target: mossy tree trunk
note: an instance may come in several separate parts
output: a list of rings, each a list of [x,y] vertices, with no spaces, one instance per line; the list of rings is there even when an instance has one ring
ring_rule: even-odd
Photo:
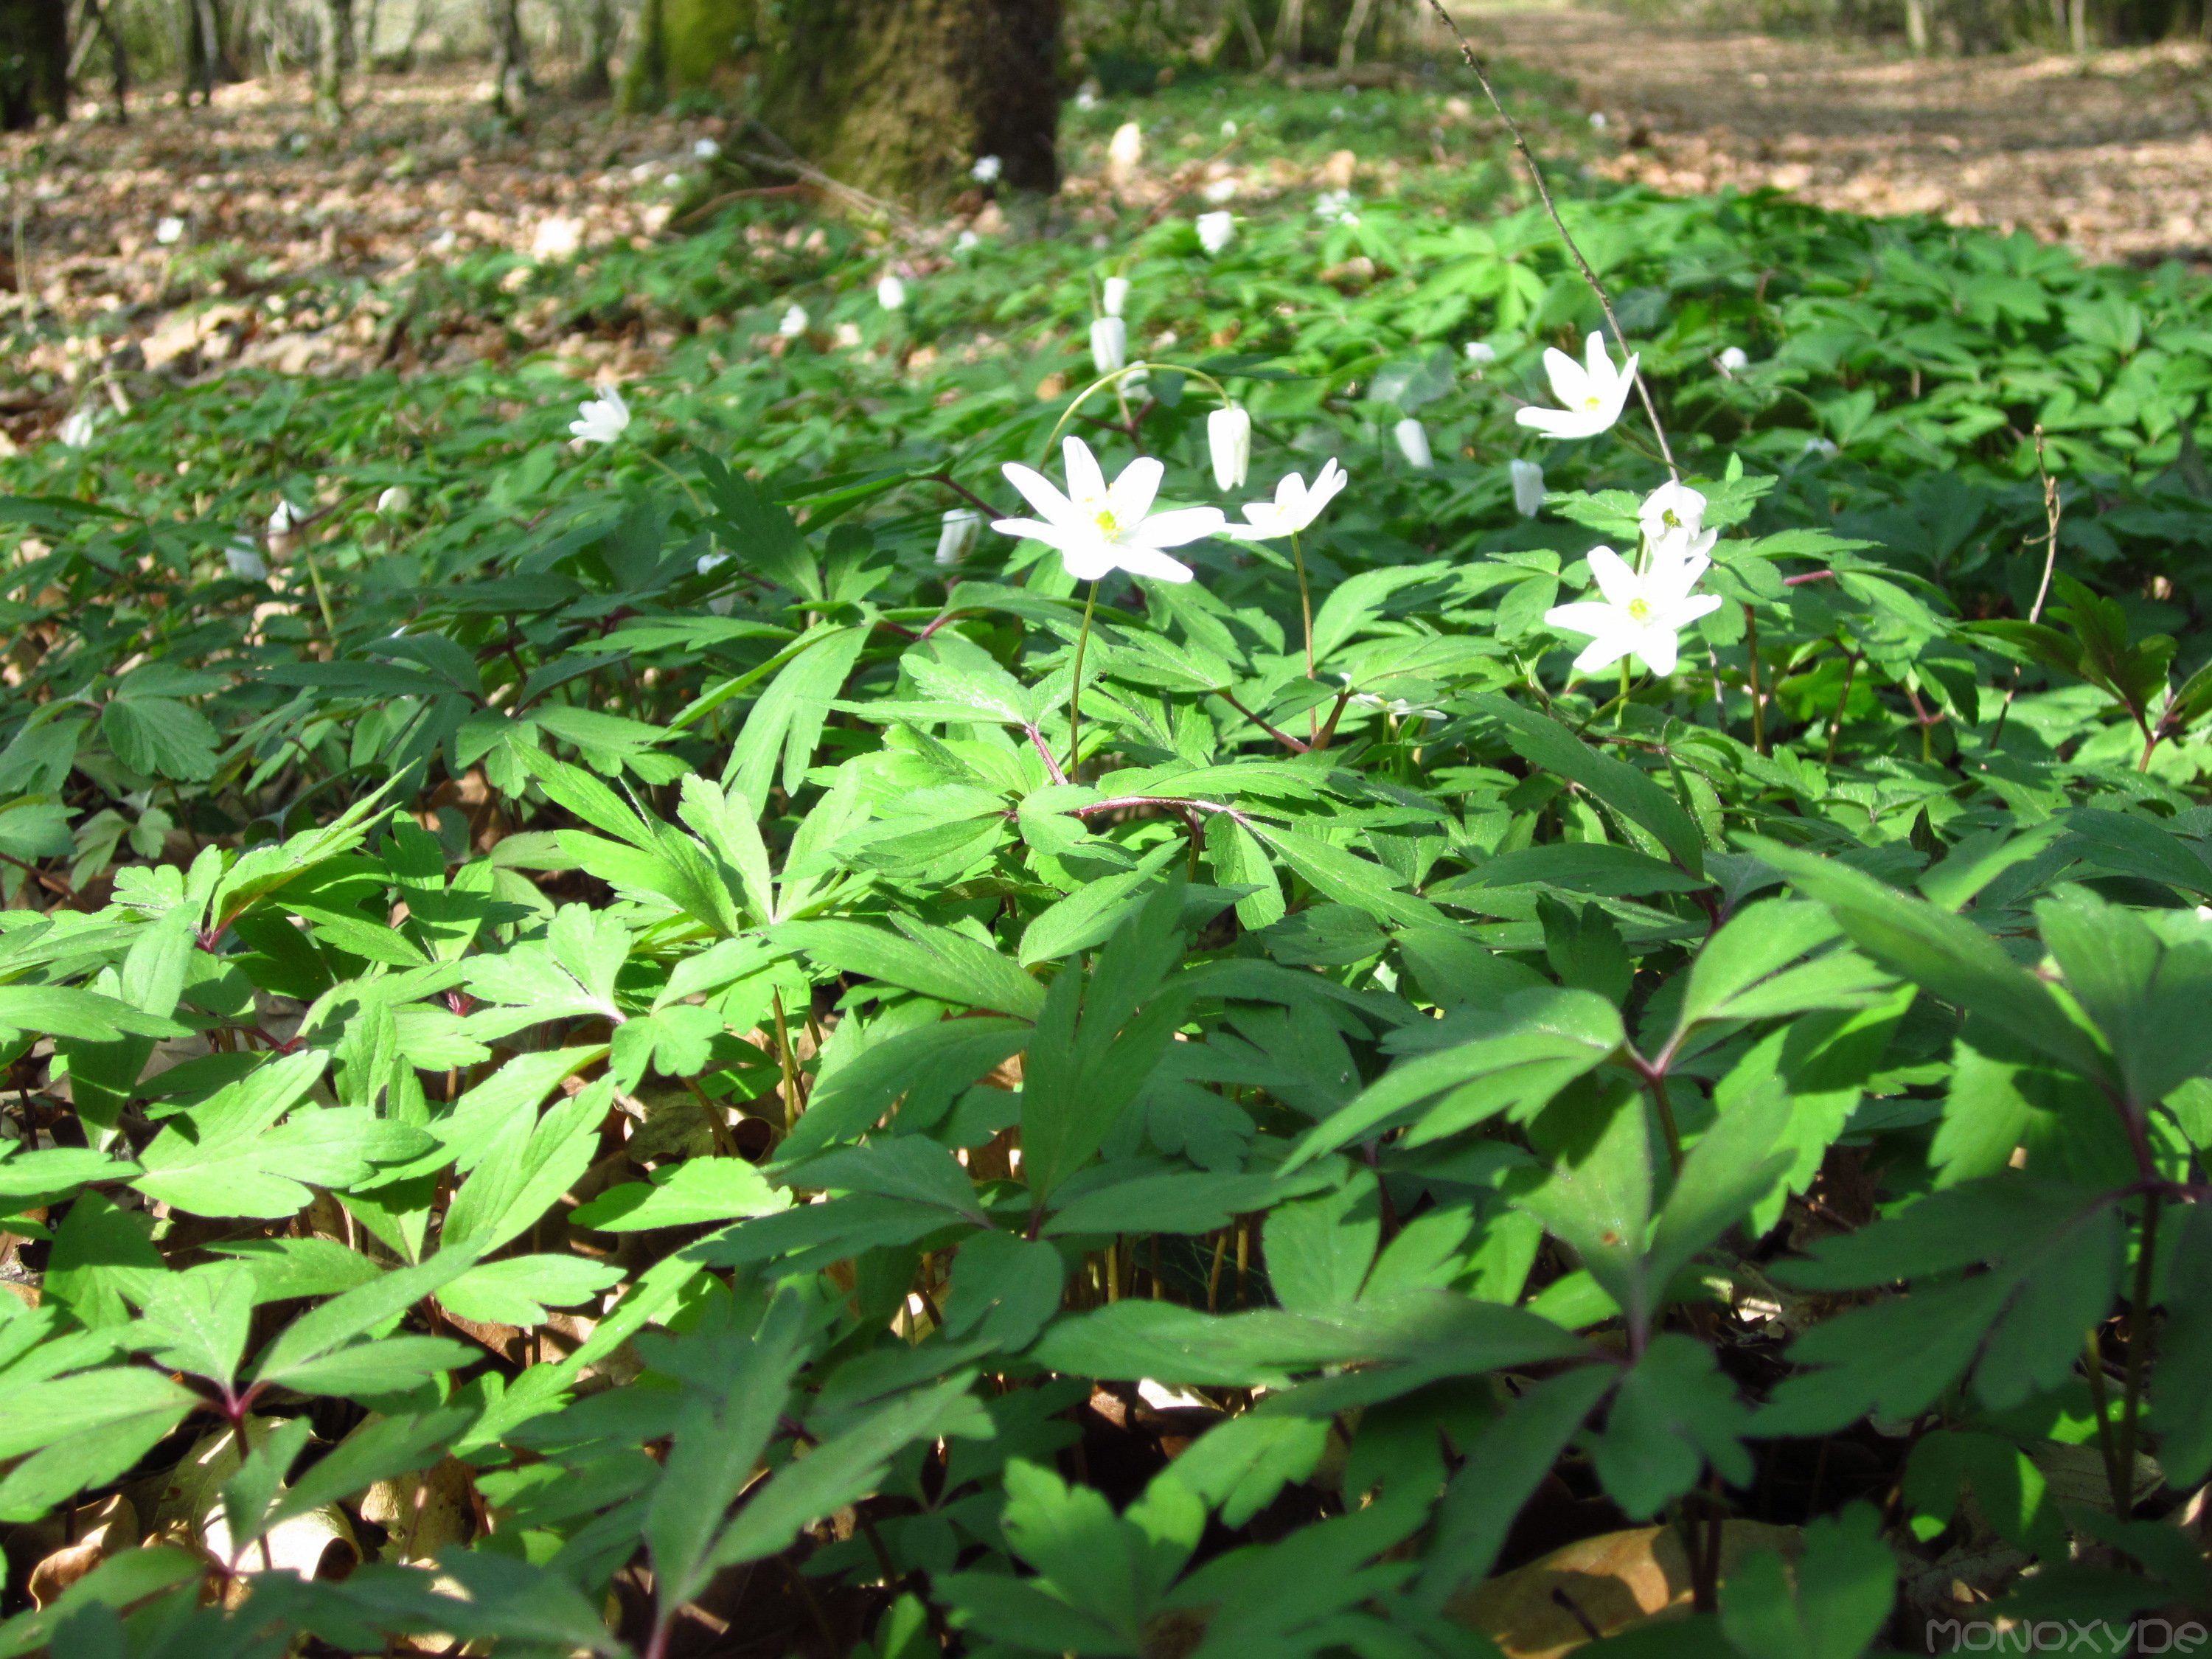
[[[979,158],[998,156],[1002,181],[1017,188],[1048,191],[1057,187],[1059,0],[785,0],[761,9],[759,106],[761,119],[799,153],[839,180],[874,193],[908,200],[942,198],[960,186]]]

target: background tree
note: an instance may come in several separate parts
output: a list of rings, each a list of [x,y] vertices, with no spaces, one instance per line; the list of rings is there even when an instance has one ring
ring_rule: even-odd
[[[15,131],[31,126],[41,114],[64,118],[67,107],[68,33],[64,0],[0,0],[0,130]]]
[[[343,120],[345,113],[344,85],[355,58],[353,0],[320,0],[314,80],[314,103],[319,118],[333,125]]]
[[[519,0],[487,0],[487,19],[491,38],[493,56],[492,74],[494,106],[501,115],[519,116],[535,88],[529,69],[527,45],[521,23]]]
[[[620,21],[614,0],[583,0],[584,33],[579,64],[570,89],[576,97],[599,98],[606,96],[611,88],[610,64],[619,32]]]
[[[916,198],[945,194],[981,156],[1000,157],[1002,179],[1020,189],[1050,190],[1057,185],[1059,0],[791,0],[779,7],[762,6],[760,32],[762,118],[799,152],[840,179],[881,194]]]

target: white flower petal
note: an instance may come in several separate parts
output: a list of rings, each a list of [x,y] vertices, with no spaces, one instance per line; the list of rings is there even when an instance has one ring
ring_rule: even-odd
[[[1679,656],[1679,646],[1676,632],[1672,628],[1652,628],[1643,630],[1635,647],[1635,653],[1656,675],[1670,675],[1676,667]]]
[[[1125,547],[1158,549],[1181,546],[1221,532],[1227,527],[1224,515],[1216,507],[1206,507],[1175,510],[1152,516],[1125,532],[1121,540]]]
[[[1607,667],[1632,652],[1635,643],[1633,636],[1616,631],[1609,631],[1595,638],[1576,658],[1573,665],[1577,672],[1589,673]]]
[[[1157,458],[1144,456],[1129,462],[1106,492],[1106,507],[1112,512],[1123,534],[1135,528],[1151,509],[1164,476],[1164,466]]]
[[[1083,440],[1072,434],[1063,439],[1063,461],[1068,481],[1068,497],[1078,509],[1090,508],[1093,502],[1103,504],[1109,495],[1103,472],[1093,453]]]
[[[1073,523],[1078,517],[1074,506],[1050,481],[1036,471],[1020,463],[1006,463],[1002,465],[1002,474],[1035,509],[1055,524]]]
[[[1610,548],[1601,545],[1592,548],[1586,556],[1592,575],[1607,603],[1616,608],[1625,608],[1644,595],[1644,583],[1625,561]]]
[[[1125,546],[1119,550],[1117,563],[1130,574],[1176,583],[1189,582],[1195,574],[1190,567],[1152,548]]]

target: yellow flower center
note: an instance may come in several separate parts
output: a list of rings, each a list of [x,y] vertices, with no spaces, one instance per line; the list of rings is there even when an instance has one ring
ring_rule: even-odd
[[[1631,599],[1626,608],[1627,614],[1632,620],[1640,625],[1649,625],[1652,615],[1650,605],[1644,598],[1640,596]]]
[[[1592,410],[1599,410],[1602,405],[1602,400],[1601,397],[1594,393],[1586,397],[1585,403],[1586,409]]]
[[[1118,533],[1119,526],[1117,517],[1110,508],[1102,508],[1096,514],[1094,521],[1101,535],[1110,539]]]

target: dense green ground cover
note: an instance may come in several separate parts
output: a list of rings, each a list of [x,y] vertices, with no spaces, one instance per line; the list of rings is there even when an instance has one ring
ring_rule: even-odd
[[[15,1297],[0,1302],[0,1498],[13,1594],[123,1498],[136,1545],[0,1632],[0,1651],[273,1654],[295,1629],[349,1652],[437,1632],[518,1652],[1486,1653],[1477,1585],[1565,1539],[1662,1521],[1705,1561],[1722,1514],[1781,1525],[1686,1620],[1620,1638],[1644,1653],[1848,1656],[1966,1613],[2118,1620],[2205,1599],[2191,1496],[2212,1468],[2212,1291],[2201,1152],[2212,1135],[2212,873],[2196,603],[2212,537],[2212,483],[2189,434],[2212,380],[2212,290],[2183,272],[2094,270],[2023,240],[1818,215],[1778,198],[1568,203],[1720,542],[1675,672],[1582,679],[1544,613],[1588,587],[1592,543],[1635,546],[1638,498],[1665,478],[1640,414],[1594,441],[1546,445],[1513,420],[1597,305],[1443,84],[1358,94],[1202,84],[1068,112],[1079,158],[1133,113],[1153,154],[1247,168],[1234,239],[1209,258],[1191,219],[1079,194],[969,246],[899,240],[750,200],[684,243],[516,280],[495,259],[428,280],[412,304],[714,319],[625,393],[635,419],[611,446],[569,446],[579,387],[544,362],[397,379],[133,386],[136,413],[7,464],[7,687],[0,696],[0,995]],[[1091,374],[1087,330],[1113,273],[1150,379],[1073,413],[1108,465],[1158,456],[1173,502],[1236,504],[1336,457],[1352,483],[1302,541],[1311,630],[1286,544],[1194,543],[1191,585],[1109,580],[1085,639],[1082,589],[1044,547],[985,532],[957,564],[936,559],[947,509],[1020,510],[1000,464],[1060,465],[1052,437]],[[1214,380],[1254,413],[1251,484],[1224,493],[1206,466]],[[1364,158],[1348,198],[1266,181],[1346,146]],[[1510,458],[1540,461],[1553,495],[1534,517],[1513,504]],[[376,1565],[304,1582],[336,1536]],[[1080,761],[1067,713],[1082,637]]]

